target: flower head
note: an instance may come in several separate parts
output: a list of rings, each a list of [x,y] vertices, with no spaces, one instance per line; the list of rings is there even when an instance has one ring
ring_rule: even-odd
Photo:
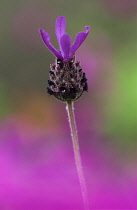
[[[76,38],[74,44],[71,45],[71,38],[66,32],[66,21],[65,17],[61,16],[57,18],[56,23],[56,27],[55,29],[58,42],[60,49],[60,50],[55,49],[53,45],[52,45],[50,41],[50,37],[48,33],[41,29],[39,29],[39,31],[41,35],[43,41],[47,47],[55,56],[56,57],[63,60],[64,61],[70,61],[73,56],[74,55],[76,51],[80,46],[86,38],[88,35],[90,28],[91,27],[87,26],[85,28],[85,32],[79,32],[76,36]]]
[[[66,32],[66,21],[65,17],[61,16],[57,18],[56,23],[56,28],[55,28],[57,39],[59,44],[60,50],[55,49],[53,45],[50,42],[50,37],[48,33],[41,29],[39,29],[39,31],[41,35],[43,41],[49,50],[55,55],[56,59],[55,63],[50,65],[50,69],[49,74],[50,80],[48,80],[48,85],[47,92],[51,95],[53,95],[58,99],[64,102],[69,101],[74,101],[81,97],[81,96],[83,92],[88,90],[87,80],[86,75],[82,70],[81,65],[80,67],[80,62],[75,60],[75,53],[76,51],[80,46],[86,38],[89,32],[90,28],[89,26],[86,26],[85,29],[86,32],[79,32],[76,36],[75,42],[71,46],[71,38]]]

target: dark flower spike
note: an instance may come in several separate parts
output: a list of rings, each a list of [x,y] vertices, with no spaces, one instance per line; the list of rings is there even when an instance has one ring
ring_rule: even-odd
[[[61,16],[57,18],[56,23],[56,28],[55,28],[57,39],[59,44],[60,50],[55,49],[51,43],[50,42],[50,37],[48,33],[41,29],[39,29],[39,31],[41,35],[43,41],[47,47],[55,56],[56,57],[61,59],[65,61],[70,61],[70,60],[75,53],[76,51],[80,46],[86,38],[88,35],[90,28],[91,27],[87,26],[85,28],[85,32],[79,32],[76,36],[76,37],[75,41],[73,45],[71,45],[71,38],[66,32],[66,21],[65,17]]]

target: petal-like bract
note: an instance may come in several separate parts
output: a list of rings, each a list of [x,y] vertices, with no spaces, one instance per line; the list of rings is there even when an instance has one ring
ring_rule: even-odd
[[[56,26],[55,31],[56,29],[56,34],[59,45],[60,45],[60,41],[61,37],[65,34],[66,30],[66,21],[65,17],[61,16],[57,18],[56,22]]]
[[[88,35],[90,28],[90,26],[86,26],[85,28],[86,32],[79,32],[76,36],[75,43],[71,46],[70,53],[70,57],[73,55],[83,42],[86,38]]]
[[[49,50],[58,58],[62,58],[62,57],[59,51],[54,48],[50,41],[50,37],[48,33],[41,29],[39,29],[39,31],[41,35],[41,37],[43,41]]]
[[[71,38],[68,34],[64,34],[60,39],[60,46],[61,54],[63,58],[65,61],[69,61],[70,57],[69,58],[70,48]]]

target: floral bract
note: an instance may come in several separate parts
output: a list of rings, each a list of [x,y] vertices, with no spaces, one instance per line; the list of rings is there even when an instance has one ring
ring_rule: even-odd
[[[57,18],[56,23],[56,27],[55,29],[58,42],[60,49],[60,50],[55,49],[53,45],[52,45],[50,41],[50,37],[48,33],[41,29],[39,29],[39,31],[41,35],[43,41],[47,47],[55,56],[56,57],[61,59],[64,61],[69,61],[86,38],[88,35],[90,28],[91,27],[87,26],[85,28],[85,32],[79,32],[76,36],[76,38],[74,44],[71,45],[71,38],[66,32],[66,21],[65,17],[61,16]]]

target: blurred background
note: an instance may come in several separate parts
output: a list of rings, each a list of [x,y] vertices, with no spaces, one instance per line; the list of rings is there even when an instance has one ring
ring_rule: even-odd
[[[46,93],[49,65],[54,62],[54,57],[42,43],[38,30],[40,27],[50,34],[52,44],[58,48],[55,32],[55,21],[58,16],[65,16],[67,20],[67,31],[74,40],[77,33],[84,30],[84,26],[91,25],[91,30],[87,39],[75,54],[88,78],[89,92],[84,92],[83,96],[75,104],[75,111],[79,137],[81,156],[89,194],[90,209],[137,209],[136,197],[137,193],[137,124],[137,63],[136,59],[137,53],[137,0],[106,0],[66,1],[60,0],[40,1],[32,0],[17,1],[1,0],[0,37],[0,158],[0,210],[46,210],[50,209],[57,210],[78,210],[83,209],[82,199],[73,154],[71,138],[66,114],[65,105]]]

